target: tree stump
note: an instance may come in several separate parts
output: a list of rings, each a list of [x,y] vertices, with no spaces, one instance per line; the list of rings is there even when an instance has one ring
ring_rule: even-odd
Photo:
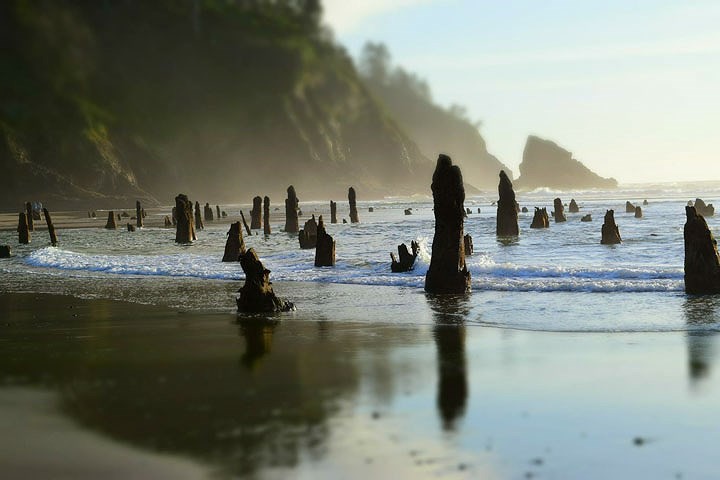
[[[144,219],[143,211],[140,200],[136,201],[136,225],[139,229],[143,227],[143,217]]]
[[[314,215],[306,222],[303,229],[298,232],[298,238],[301,249],[309,249],[316,248],[318,235],[318,227]]]
[[[554,198],[554,210],[553,215],[556,223],[564,222],[567,220],[564,211],[564,207],[561,198]]]
[[[463,238],[464,243],[465,255],[469,256],[473,255],[474,250],[472,238],[470,234],[466,234]]]
[[[219,205],[216,205],[216,215],[218,219],[221,219],[221,211]]]
[[[331,200],[330,203],[331,221],[332,225],[338,223],[337,218],[337,203]]]
[[[407,215],[412,215],[412,208],[409,208],[404,210],[404,215],[409,216]]]
[[[212,207],[209,204],[209,202],[206,202],[206,203],[203,210],[204,216],[204,220],[207,221],[214,221],[214,215]]]
[[[25,204],[25,208],[27,223],[28,231],[31,231],[30,232],[34,231],[34,220],[32,204],[31,202],[26,202]]]
[[[241,266],[245,274],[246,279],[243,286],[239,291],[240,295],[237,299],[238,312],[244,313],[261,312],[273,312],[290,311],[295,309],[294,305],[290,302],[278,298],[273,291],[272,284],[269,279],[270,270],[266,269],[258,257],[254,249],[250,248],[240,257]]]
[[[350,223],[359,223],[359,219],[356,202],[356,193],[354,188],[350,187],[348,191],[348,198],[350,210]]]
[[[29,244],[31,240],[31,236],[28,224],[27,216],[28,215],[24,212],[19,213],[18,228],[17,228],[19,243],[22,244]]]
[[[619,233],[619,229],[615,222],[614,217],[614,210],[610,209],[612,210],[607,210],[604,218],[604,222],[601,229],[601,244],[618,244],[622,243],[621,237]]]
[[[395,273],[407,272],[408,271],[413,270],[414,266],[419,250],[419,246],[416,241],[411,241],[412,254],[409,252],[407,247],[404,243],[398,246],[398,258],[391,252],[391,271]]]
[[[262,205],[263,199],[259,196],[255,196],[253,199],[253,207],[250,213],[251,217],[251,229],[260,229],[262,226]]]
[[[298,208],[299,202],[294,188],[292,185],[287,188],[287,198],[285,201],[285,206],[286,222],[284,231],[288,233],[296,233],[299,231],[298,214]]]
[[[320,215],[317,227],[317,238],[315,258],[315,267],[331,266],[335,266],[335,252],[336,244],[334,239],[326,232],[322,217]]]
[[[512,183],[504,171],[501,170],[499,176],[500,178],[498,187],[499,199],[497,203],[496,235],[501,237],[510,236],[519,236],[517,203],[516,201]]]
[[[592,217],[591,214],[586,214],[581,218],[581,222],[590,222],[592,221]]]
[[[169,216],[166,215],[164,218],[164,227],[167,228],[171,228],[173,225],[171,220]]]
[[[242,227],[239,221],[230,225],[230,229],[227,233],[227,239],[224,254],[221,262],[235,262],[240,261],[241,255],[245,255],[246,250],[242,233]]]
[[[130,223],[127,223],[127,230],[130,232],[134,232],[136,231],[136,227]]]
[[[643,214],[641,206],[636,206],[635,208],[634,217],[637,218],[642,218],[643,216]]]
[[[192,203],[185,194],[180,194],[175,198],[176,204],[174,209],[176,222],[176,236],[175,243],[188,244],[195,240],[196,240],[195,228],[193,216],[193,208]]]
[[[546,207],[541,208],[535,207],[534,216],[530,228],[549,228],[549,218]]]
[[[171,213],[172,226],[176,226],[177,222],[177,208],[175,207],[173,207]]]
[[[572,199],[571,200],[569,206],[569,212],[572,213],[579,213],[579,207],[577,203],[574,198]]]
[[[697,213],[696,207],[686,207],[687,220],[684,226],[684,245],[685,249],[684,270],[685,291],[689,294],[703,294],[720,293],[720,259],[718,255],[717,244],[703,216]]]
[[[458,166],[453,166],[451,158],[446,155],[442,154],[438,158],[436,168],[433,175],[431,188],[433,193],[435,224],[435,230],[433,239],[431,263],[425,278],[425,291],[429,293],[444,294],[458,294],[469,292],[471,287],[471,276],[466,267],[464,245],[464,211],[463,204],[465,195],[461,171]]]
[[[695,202],[694,206],[696,210],[697,214],[704,216],[702,217],[714,216],[714,206],[711,204],[706,204],[701,198],[697,198]]]
[[[108,218],[105,227],[107,229],[113,229],[113,230],[117,228],[116,219],[116,215],[115,217],[114,211],[109,211],[108,214]]]
[[[242,221],[248,236],[250,236],[252,235],[251,230],[247,223],[242,210],[241,209],[240,213]]]
[[[626,201],[626,213],[634,213],[635,211],[635,207],[632,202]]]
[[[0,258],[10,258],[11,254],[11,250],[9,246],[7,245],[0,245]]]
[[[263,217],[264,235],[271,235],[270,216],[270,200],[268,196],[265,196],[263,203]]]
[[[198,230],[202,230],[204,229],[204,225],[201,212],[201,208],[199,203],[197,200],[195,203],[194,219],[195,223],[195,229]]]
[[[51,246],[57,246],[58,240],[57,242],[57,237],[55,228],[48,210],[47,208],[43,208],[43,211],[50,239]]]

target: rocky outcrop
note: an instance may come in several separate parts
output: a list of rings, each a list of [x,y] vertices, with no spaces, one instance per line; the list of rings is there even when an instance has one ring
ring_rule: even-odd
[[[432,184],[435,224],[435,230],[433,239],[431,263],[425,278],[425,291],[429,293],[441,294],[464,293],[470,291],[471,283],[471,276],[466,267],[464,245],[464,210],[463,205],[465,194],[461,171],[458,166],[453,166],[451,158],[446,155],[440,154],[432,179]]]
[[[496,232],[497,236],[519,236],[517,201],[515,199],[515,194],[512,183],[504,171],[501,170],[499,176],[500,178],[498,187],[499,199],[497,203],[497,211]]]
[[[698,213],[695,207],[686,206],[686,222],[684,226],[684,245],[685,249],[684,270],[685,291],[689,294],[703,294],[720,293],[720,259],[717,248],[717,244],[703,216]]]
[[[287,189],[287,197],[285,201],[285,206],[286,222],[284,231],[288,233],[296,233],[299,231],[298,212],[299,201],[294,188],[291,184]]]
[[[332,225],[338,223],[337,218],[337,203],[331,200],[330,203],[331,221]]]
[[[711,204],[706,204],[702,199],[698,198],[695,201],[694,205],[696,212],[704,217],[714,216],[714,206]]]
[[[198,230],[202,230],[204,229],[204,225],[202,217],[201,209],[200,205],[198,201],[196,201],[195,204],[194,219],[195,225],[195,229]]]
[[[315,248],[317,244],[318,228],[314,214],[311,218],[306,222],[303,229],[298,232],[298,238],[301,249],[310,249]]]
[[[206,203],[203,209],[204,217],[204,221],[206,222],[215,220],[214,219],[214,213],[212,207],[208,204],[210,203]]]
[[[554,198],[554,209],[553,213],[554,219],[556,223],[566,222],[567,218],[564,212],[564,207],[561,198]]]
[[[519,167],[520,177],[515,183],[518,188],[531,189],[543,187],[559,189],[599,188],[617,188],[617,181],[612,178],[603,178],[593,172],[580,162],[572,158],[572,154],[552,141],[542,139],[536,136],[528,136],[523,155],[523,159]]]
[[[28,225],[27,214],[24,212],[19,213],[17,230],[18,234],[18,242],[21,244],[29,244],[31,240],[31,236]]]
[[[241,255],[245,255],[246,251],[242,231],[242,227],[239,221],[231,224],[226,236],[228,237],[226,243],[222,262],[235,262],[240,261]]]
[[[175,199],[176,204],[174,209],[176,225],[176,234],[175,243],[187,244],[190,243],[196,239],[195,226],[193,216],[193,208],[192,203],[185,194],[179,194]]]
[[[269,279],[270,270],[266,269],[258,257],[254,249],[250,248],[240,258],[241,266],[245,274],[245,282],[243,286],[239,291],[240,295],[237,299],[238,312],[242,313],[263,312],[279,312],[290,311],[295,309],[294,305],[290,302],[278,298],[273,291],[272,284]]]
[[[407,272],[413,269],[419,250],[419,246],[417,242],[411,240],[411,246],[412,254],[409,252],[407,247],[404,243],[398,246],[398,258],[391,252],[391,271],[395,273]]]
[[[590,222],[592,221],[592,217],[591,214],[586,214],[581,218],[581,222]]]
[[[546,207],[541,208],[535,206],[535,208],[534,216],[530,228],[549,228],[549,218]]]
[[[317,240],[315,257],[315,261],[314,263],[316,267],[333,266],[335,265],[335,250],[336,246],[335,241],[326,231],[324,225],[322,216],[320,216],[317,227]]]
[[[113,230],[117,228],[116,219],[114,212],[115,211],[109,211],[107,221],[105,227],[107,229],[113,229]]]
[[[350,213],[350,223],[359,223],[359,219],[357,207],[356,202],[356,193],[354,188],[350,187],[348,191],[348,197]]]
[[[264,213],[263,217],[264,235],[271,235],[270,216],[270,199],[267,195],[264,198],[264,203],[263,207]]]
[[[137,200],[136,203],[136,225],[139,229],[143,227],[144,211],[139,200]]]
[[[569,213],[579,213],[579,207],[577,203],[574,198],[570,200],[568,211],[569,209]]]
[[[642,218],[643,216],[643,214],[641,206],[636,206],[635,208],[634,217],[637,218]]]
[[[601,244],[619,244],[622,242],[621,237],[619,233],[619,229],[615,222],[614,217],[614,210],[611,209],[606,211],[604,218],[604,222],[601,228]]]
[[[255,196],[253,199],[253,207],[250,213],[251,217],[251,229],[260,229],[262,225],[262,205],[263,199],[259,196]]]
[[[633,213],[635,212],[635,208],[634,204],[629,201],[626,201],[625,207],[626,209],[626,213]]]

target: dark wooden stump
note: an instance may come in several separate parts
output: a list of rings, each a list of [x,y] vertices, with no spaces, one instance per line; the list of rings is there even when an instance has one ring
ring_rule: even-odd
[[[241,255],[245,255],[246,251],[242,231],[242,227],[239,221],[230,225],[230,229],[227,233],[227,239],[224,254],[221,262],[235,262],[240,261]]]
[[[43,211],[50,239],[51,246],[57,246],[58,242],[55,228],[48,210],[47,208],[43,208]]]
[[[255,196],[253,199],[253,207],[250,213],[251,217],[251,229],[258,229],[262,228],[262,205],[263,199],[259,196]]]
[[[499,199],[497,203],[496,235],[501,237],[510,236],[519,236],[518,216],[517,203],[515,198],[515,194],[512,183],[504,171],[501,170],[499,176],[500,178],[498,187]]]
[[[299,201],[294,188],[292,185],[287,188],[287,198],[285,201],[285,206],[286,222],[284,231],[288,233],[296,233],[299,231],[298,212]]]
[[[28,230],[31,232],[34,231],[34,220],[32,204],[31,202],[26,202],[25,205],[25,209],[27,221]]]
[[[444,294],[458,294],[469,292],[471,287],[471,276],[466,267],[464,245],[464,210],[463,205],[465,194],[461,171],[458,166],[453,166],[451,158],[447,155],[441,154],[438,159],[431,186],[433,194],[435,223],[435,230],[433,239],[431,263],[425,278],[425,291],[429,293]]]
[[[318,235],[318,228],[314,214],[311,218],[306,222],[303,229],[298,232],[298,238],[301,249],[309,249],[316,248]]]
[[[336,244],[334,239],[326,231],[324,225],[322,216],[320,216],[317,227],[317,238],[315,260],[315,267],[331,266],[335,266],[335,254]]]
[[[141,205],[141,204],[140,200],[136,201],[136,225],[139,229],[143,227],[144,211]]]
[[[409,216],[407,215],[412,215],[412,208],[409,208],[404,210],[404,215]]]
[[[564,207],[561,198],[554,198],[554,210],[553,215],[556,223],[566,222],[566,217],[564,211]]]
[[[466,234],[463,238],[464,243],[465,255],[469,256],[473,255],[474,250],[472,238],[470,234]]]
[[[270,200],[268,196],[265,196],[263,203],[263,217],[264,235],[271,235],[270,214]]]
[[[356,193],[354,188],[350,187],[348,191],[348,198],[350,210],[350,223],[359,223],[359,219],[356,202]]]
[[[107,229],[115,229],[117,228],[116,217],[114,213],[114,211],[109,211],[108,214],[108,218],[105,227]]]
[[[604,218],[604,222],[601,229],[601,244],[618,244],[622,243],[621,237],[619,233],[619,229],[615,222],[614,217],[614,210],[610,209],[612,210],[607,210]]]
[[[409,252],[407,247],[404,243],[398,246],[398,258],[391,252],[391,271],[397,273],[413,270],[414,266],[419,250],[419,246],[416,241],[411,241],[412,254]]]
[[[207,203],[206,203],[203,210],[204,214],[204,220],[207,221],[214,221],[214,215],[212,207]]]
[[[177,208],[175,207],[173,207],[171,213],[172,226],[176,226],[177,222]]]
[[[546,208],[542,208],[535,207],[534,216],[530,228],[549,228],[549,217]]]
[[[171,220],[169,216],[166,215],[164,218],[164,227],[167,228],[172,228],[173,225]]]
[[[338,223],[337,218],[337,203],[331,200],[330,203],[331,221],[332,225]]]
[[[195,203],[194,218],[196,231],[204,229],[204,225],[201,212],[201,208],[199,203],[197,200]]]
[[[714,216],[714,206],[711,204],[706,204],[701,198],[697,198],[695,202],[694,206],[696,210],[697,214],[704,216],[702,217]]]
[[[569,212],[572,213],[579,213],[579,207],[577,203],[574,198],[572,199],[571,200],[569,206]]]
[[[240,212],[242,222],[246,231],[248,236],[250,236],[252,235],[250,227],[247,223],[242,210]]]
[[[216,215],[218,219],[221,219],[221,211],[219,205],[216,205]]]
[[[244,313],[259,312],[273,312],[290,311],[295,309],[294,305],[290,302],[278,298],[273,291],[272,284],[269,279],[270,270],[266,269],[258,257],[254,249],[250,248],[240,258],[241,265],[246,277],[244,285],[239,291],[240,295],[237,299],[238,312]]]
[[[136,231],[136,227],[130,223],[127,223],[127,230],[130,232],[134,232]]]
[[[641,206],[636,206],[635,208],[634,217],[637,218],[642,218],[643,216],[643,214]]]
[[[27,216],[28,215],[24,212],[19,213],[18,228],[17,228],[19,243],[22,244],[29,244],[31,240],[31,236],[28,224]]]
[[[626,213],[634,213],[635,211],[635,207],[632,202],[626,201]]]
[[[9,258],[11,255],[11,248],[7,245],[0,245],[0,258]]]
[[[684,267],[685,273],[684,278],[686,294],[703,294],[720,293],[720,259],[717,248],[717,244],[703,216],[697,213],[696,207],[687,206],[686,211],[687,218],[684,227],[684,244],[685,250]]]
[[[197,239],[196,238],[192,203],[185,194],[180,194],[175,198],[176,204],[174,209],[176,222],[176,243],[188,244]]]

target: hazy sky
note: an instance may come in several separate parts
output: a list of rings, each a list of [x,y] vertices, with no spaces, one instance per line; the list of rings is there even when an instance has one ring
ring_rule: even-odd
[[[386,42],[395,62],[427,79],[439,104],[459,103],[467,107],[471,118],[483,121],[482,132],[490,150],[517,174],[525,139],[529,133],[552,139],[574,153],[575,157],[603,176],[613,176],[622,182],[720,180],[720,15],[720,0],[601,0],[324,0],[325,17],[339,41],[356,57],[366,40]]]

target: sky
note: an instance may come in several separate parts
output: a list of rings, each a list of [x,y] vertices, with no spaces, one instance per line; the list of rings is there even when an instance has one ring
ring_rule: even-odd
[[[470,119],[482,121],[481,131],[490,151],[518,175],[525,140],[530,133],[556,141],[595,172],[618,179],[621,183],[720,180],[720,45],[720,0],[324,0],[325,22],[334,31],[335,37],[356,59],[366,41],[384,42],[389,48],[394,62],[428,80],[436,102],[447,107],[454,102],[467,107]]]

